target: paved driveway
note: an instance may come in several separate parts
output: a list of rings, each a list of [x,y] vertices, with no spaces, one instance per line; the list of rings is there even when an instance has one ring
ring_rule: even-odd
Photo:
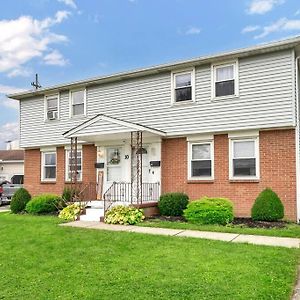
[[[0,207],[0,212],[9,211],[10,211],[10,209],[9,205],[3,205],[1,206]]]

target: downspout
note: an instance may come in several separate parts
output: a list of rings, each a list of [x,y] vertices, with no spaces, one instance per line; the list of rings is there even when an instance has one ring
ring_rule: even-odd
[[[297,216],[297,223],[300,223],[300,171],[300,151],[299,147],[300,139],[299,134],[300,136],[299,123],[299,67],[300,55],[295,58],[295,88],[295,98],[296,118],[296,169],[296,196]]]

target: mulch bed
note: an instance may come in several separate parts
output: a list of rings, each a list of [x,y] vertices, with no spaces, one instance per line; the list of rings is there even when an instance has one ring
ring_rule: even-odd
[[[283,228],[285,227],[287,223],[283,221],[272,222],[262,221],[254,221],[250,218],[235,218],[231,224],[236,225],[243,227],[256,228]],[[186,220],[182,217],[166,216],[153,216],[155,217],[150,217],[146,219],[150,221],[155,220],[165,221],[176,222],[184,222],[185,224]]]

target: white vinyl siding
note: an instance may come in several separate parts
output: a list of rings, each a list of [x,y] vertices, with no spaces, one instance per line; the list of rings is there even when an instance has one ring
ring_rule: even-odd
[[[42,181],[55,181],[56,179],[56,152],[50,151],[52,152],[41,152],[42,157],[41,172],[41,177]]]
[[[143,125],[167,132],[167,135],[181,135],[212,132],[227,132],[236,130],[276,128],[293,126],[295,122],[293,104],[293,82],[292,67],[294,63],[291,50],[277,52],[239,59],[239,96],[219,101],[211,101],[211,64],[202,65],[195,68],[195,101],[192,105],[170,105],[172,92],[170,84],[172,75],[168,72],[88,87],[86,91],[86,117],[76,118],[70,118],[69,111],[69,91],[60,92],[60,122],[44,122],[43,113],[43,95],[21,101],[21,147],[32,147],[45,145],[68,144],[69,140],[64,138],[61,134],[100,113],[108,116]]]

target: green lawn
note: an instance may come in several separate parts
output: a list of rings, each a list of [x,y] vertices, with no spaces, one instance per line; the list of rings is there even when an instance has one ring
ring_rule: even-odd
[[[300,238],[300,225],[292,223],[288,223],[286,227],[282,228],[254,228],[244,227],[237,225],[229,225],[225,226],[219,225],[203,225],[191,224],[186,222],[176,221],[164,221],[157,219],[148,219],[142,223],[138,224],[139,226],[150,227],[156,227],[178,229],[185,229],[205,231],[223,232],[243,234],[262,235],[270,236],[287,237]]]
[[[299,259],[299,249],[293,249],[237,244],[188,238],[155,236],[124,232],[113,232],[64,227],[57,226],[60,222],[56,217],[36,217],[25,215],[16,216],[6,213],[0,213],[0,241],[2,255],[0,265],[0,299],[145,299],[289,299],[296,276],[296,270]]]

